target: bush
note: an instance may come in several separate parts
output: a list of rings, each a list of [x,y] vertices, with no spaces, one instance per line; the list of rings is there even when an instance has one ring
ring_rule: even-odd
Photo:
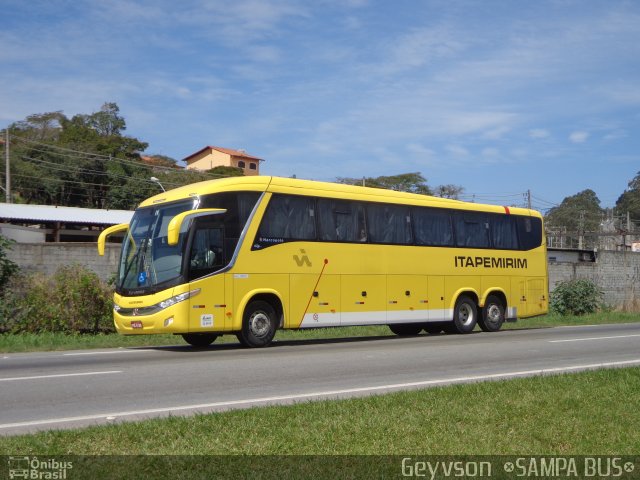
[[[0,235],[0,295],[4,292],[6,284],[8,283],[12,275],[14,275],[18,270],[18,265],[7,257],[6,252],[14,242]]]
[[[41,274],[21,275],[14,276],[7,285],[3,303],[0,307],[0,332],[20,333],[25,332],[35,333],[44,332],[79,333],[111,333],[115,331],[112,319],[112,290],[92,271],[78,265],[60,267],[54,275],[46,276]]]
[[[583,279],[578,279],[559,283],[550,295],[550,305],[552,313],[557,313],[564,316],[569,315],[574,315],[578,316],[593,313],[601,307],[603,299],[603,293],[595,283],[589,280]]]

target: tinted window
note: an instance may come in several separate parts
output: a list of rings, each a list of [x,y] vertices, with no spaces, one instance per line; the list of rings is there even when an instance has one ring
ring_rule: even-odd
[[[220,269],[225,266],[228,260],[225,256],[224,241],[224,231],[222,227],[216,224],[222,223],[213,216],[211,219],[197,219],[195,233],[193,237],[189,259],[189,280],[194,279],[213,272]]]
[[[530,250],[539,247],[542,243],[542,223],[540,219],[535,217],[517,217],[517,226],[521,249],[526,250]]]
[[[410,207],[380,204],[370,204],[366,206],[367,214],[369,241],[375,243],[400,244],[412,244],[410,217]]]
[[[261,223],[258,234],[260,243],[279,243],[292,240],[312,240],[316,239],[315,222],[315,202],[313,198],[298,196],[274,194],[270,201]]]
[[[509,249],[513,250],[518,249],[518,238],[516,228],[516,223],[515,218],[509,215],[491,215],[490,217],[492,244],[495,249]]]
[[[456,213],[454,216],[456,239],[456,246],[460,247],[479,248],[489,248],[489,225],[487,215],[479,213],[470,212],[468,213]]]
[[[366,242],[366,229],[364,209],[360,203],[339,200],[327,199],[318,199],[317,203],[318,213],[318,218],[319,238],[321,241],[350,242]]]
[[[453,233],[450,213],[446,211],[424,208],[413,208],[413,214],[414,230],[415,234],[416,244],[420,245],[443,246],[448,246],[453,245]]]

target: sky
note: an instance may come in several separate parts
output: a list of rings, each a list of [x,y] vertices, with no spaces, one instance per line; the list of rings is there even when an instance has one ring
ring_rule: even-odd
[[[585,189],[594,189],[603,207],[611,207],[640,169],[640,2],[633,0],[539,0],[535,1],[459,0],[108,0],[0,0],[3,12],[0,33],[0,129],[31,114],[62,110],[67,116],[98,111],[104,102],[116,102],[128,126],[125,133],[148,143],[147,154],[161,154],[180,160],[208,145],[239,149],[264,159],[261,174],[331,181],[339,177],[364,177],[420,172],[431,187],[453,183],[464,188],[462,200],[522,206],[529,190],[534,208],[544,210]]]

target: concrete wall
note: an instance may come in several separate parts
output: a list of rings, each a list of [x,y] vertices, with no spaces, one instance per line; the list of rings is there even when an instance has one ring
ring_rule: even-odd
[[[578,278],[591,279],[605,292],[605,302],[609,305],[617,308],[627,304],[640,303],[640,253],[632,252],[600,251],[597,255],[597,262],[549,261],[549,284],[551,291],[558,282]],[[105,282],[116,272],[120,249],[120,244],[107,244],[104,257],[98,257],[96,243],[36,243],[32,244],[14,244],[7,256],[18,264],[24,271],[31,272],[39,271],[52,275],[60,265],[67,265],[75,262],[93,269]]]
[[[17,243],[12,245],[11,249],[7,253],[8,258],[20,266],[23,272],[41,272],[52,275],[60,266],[76,263],[87,267],[96,272],[101,279],[107,281],[116,273],[120,250],[120,244],[106,244],[104,257],[98,255],[96,243],[92,242],[83,243],[79,242],[72,242],[68,243]]]
[[[615,308],[640,304],[640,253],[628,251],[599,251],[595,262],[549,262],[549,289],[553,289],[558,282],[574,279],[589,279],[598,285],[603,290],[605,295],[604,299],[606,304]]]

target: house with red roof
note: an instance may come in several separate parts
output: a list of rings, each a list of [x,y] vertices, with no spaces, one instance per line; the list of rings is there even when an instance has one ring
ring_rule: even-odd
[[[209,170],[218,166],[227,166],[241,168],[245,175],[259,175],[260,162],[265,160],[248,154],[243,150],[236,150],[214,146],[207,146],[183,159],[186,164],[186,169],[194,169],[204,171]]]

